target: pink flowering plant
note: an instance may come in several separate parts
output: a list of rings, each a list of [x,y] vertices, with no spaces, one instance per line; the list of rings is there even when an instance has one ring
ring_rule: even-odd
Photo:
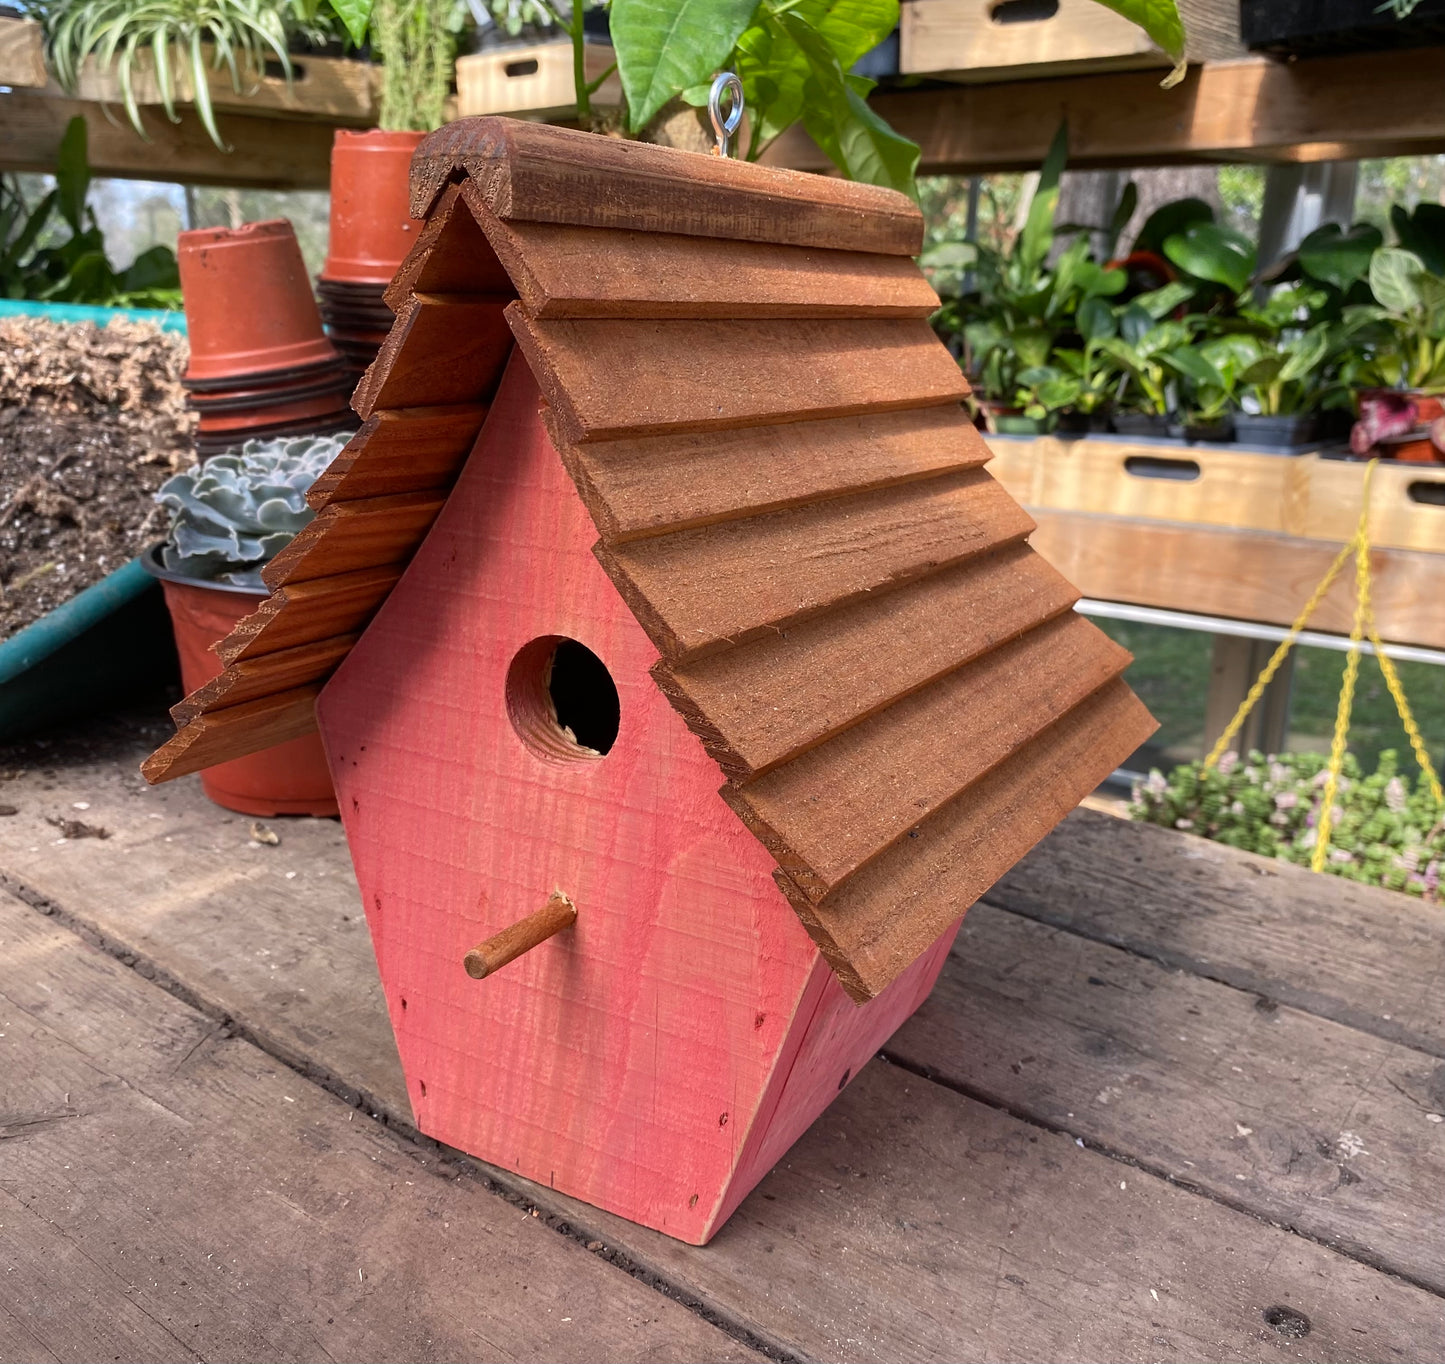
[[[1254,853],[1309,866],[1326,779],[1326,757],[1317,753],[1287,753],[1267,757],[1256,751],[1242,757],[1230,752],[1210,770],[1198,762],[1175,767],[1167,778],[1156,769],[1135,785],[1129,812],[1133,819],[1190,832]],[[1435,903],[1440,901],[1440,870],[1445,858],[1445,814],[1422,782],[1417,789],[1399,772],[1396,752],[1382,751],[1376,772],[1363,776],[1354,755],[1346,754],[1339,785],[1327,872],[1353,880],[1405,892]]]

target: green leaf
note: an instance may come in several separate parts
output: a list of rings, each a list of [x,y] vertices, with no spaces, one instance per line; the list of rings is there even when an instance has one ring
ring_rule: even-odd
[[[1417,285],[1417,277],[1424,273],[1424,265],[1420,258],[1412,252],[1395,247],[1382,247],[1373,254],[1368,274],[1369,286],[1380,305],[1397,315],[1407,314],[1419,308],[1422,303],[1421,293]]]
[[[1167,203],[1154,211],[1144,223],[1133,244],[1133,251],[1162,252],[1164,242],[1170,236],[1183,233],[1195,223],[1213,221],[1213,209],[1205,202],[1196,198],[1187,198]]]
[[[1245,289],[1255,269],[1257,259],[1254,245],[1242,234],[1217,224],[1200,222],[1193,225],[1184,232],[1167,238],[1164,244],[1164,253],[1168,259],[1187,273],[1197,278],[1222,285],[1236,295]]]
[[[1161,320],[1192,300],[1196,291],[1196,286],[1186,281],[1174,281],[1159,289],[1136,296],[1131,302],[1131,307],[1138,308],[1155,321]]]
[[[1391,220],[1401,247],[1416,254],[1430,273],[1445,276],[1445,204],[1421,202],[1408,215],[1400,205],[1395,205],[1391,212]]]
[[[1310,278],[1332,286],[1342,292],[1367,275],[1372,255],[1384,239],[1378,228],[1366,223],[1356,223],[1346,233],[1339,224],[1327,223],[1305,236],[1298,249],[1298,259],[1303,272]]]
[[[1138,202],[1138,190],[1134,181],[1130,180],[1125,186],[1113,213],[1107,232],[1107,250],[1109,259],[1114,259],[1118,252],[1118,243],[1123,231],[1136,210]]]
[[[1185,32],[1175,0],[1098,0],[1105,6],[1142,29],[1157,46],[1177,64],[1183,59]]]
[[[944,241],[927,248],[918,257],[918,264],[925,269],[948,269],[961,270],[971,268],[978,260],[979,250],[977,243],[965,241]]]
[[[613,0],[610,15],[611,36],[629,112],[629,126],[633,132],[643,128],[671,98],[713,75],[726,62],[757,8],[757,0]]]
[[[83,217],[90,178],[87,156],[87,130],[84,118],[77,116],[69,120],[61,141],[56,164],[56,184],[57,202],[61,215],[76,235],[83,231]]]
[[[374,0],[330,0],[332,9],[342,21],[353,42],[360,48],[366,41]]]
[[[1197,384],[1220,388],[1226,388],[1226,381],[1216,366],[1197,350],[1182,348],[1165,352],[1162,357],[1177,372]]]
[[[1054,222],[1058,199],[1060,178],[1067,158],[1068,142],[1068,128],[1066,119],[1060,125],[1042,165],[1038,182],[1018,244],[1019,257],[1026,270],[1033,271],[1044,262],[1052,245]]]
[[[1086,298],[1079,306],[1076,315],[1076,324],[1080,333],[1086,341],[1098,341],[1116,334],[1117,324],[1114,309],[1101,298],[1097,297]]]
[[[180,288],[176,256],[168,247],[155,246],[138,256],[120,276],[119,285],[126,292],[172,289]]]
[[[1292,382],[1306,377],[1318,369],[1324,362],[1331,345],[1328,325],[1319,324],[1294,342],[1278,376],[1282,382]]]
[[[817,29],[846,73],[862,56],[882,42],[899,24],[900,8],[898,0],[834,0],[817,25]]]

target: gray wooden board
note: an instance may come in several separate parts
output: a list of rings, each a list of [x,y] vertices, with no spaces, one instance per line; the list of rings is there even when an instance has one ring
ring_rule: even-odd
[[[1158,1171],[1445,1292],[1445,1065],[1423,1053],[979,903],[967,916],[948,965],[932,997],[888,1045],[888,1055],[1017,1113],[1068,1131]]]
[[[6,1358],[192,1360],[758,1359],[757,1355],[696,1315],[637,1281],[354,1110],[27,906],[0,894],[0,1315]]]
[[[541,1207],[783,1350],[818,1359],[1397,1359],[1445,1356],[1440,1299],[1335,1252],[1076,1144],[1072,1132],[1053,1133],[891,1066],[870,1065],[747,1201],[709,1248],[692,1249],[513,1179]],[[21,814],[0,822],[0,864],[32,899],[44,897],[165,973],[318,1075],[372,1095],[382,1111],[405,1121],[405,1099],[339,832],[327,822],[275,821],[280,847],[246,850],[247,820],[227,817],[201,800],[192,778],[155,792],[143,790],[121,769],[59,767],[50,782],[38,773],[0,786],[0,799],[21,806]],[[50,845],[44,815],[67,815],[78,800],[91,808],[77,816],[112,829],[112,838]],[[1301,1341],[1271,1331],[1261,1314],[1278,1304],[1307,1313],[1312,1333]]]
[[[1312,877],[1304,870],[1153,826],[1120,822],[1098,812],[1079,810],[989,892],[987,898],[1003,908],[1090,936],[1445,1058],[1445,907],[1424,905],[1390,892],[1330,877]]]

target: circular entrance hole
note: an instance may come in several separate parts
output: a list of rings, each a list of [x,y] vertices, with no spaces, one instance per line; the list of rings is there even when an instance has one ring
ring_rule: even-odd
[[[1281,1335],[1293,1339],[1302,1339],[1310,1333],[1311,1325],[1306,1315],[1287,1306],[1273,1306],[1263,1310],[1263,1317],[1267,1325]]]
[[[602,659],[578,641],[559,636],[543,636],[525,645],[511,661],[506,682],[506,704],[509,717],[518,735],[539,756],[558,760],[595,761],[605,755],[616,741],[620,720],[620,703],[615,685]]]

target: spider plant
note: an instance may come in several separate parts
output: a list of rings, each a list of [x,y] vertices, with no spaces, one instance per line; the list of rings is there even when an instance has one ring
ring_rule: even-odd
[[[141,120],[135,86],[137,73],[152,75],[165,113],[172,123],[180,121],[175,108],[179,81],[188,78],[198,116],[214,144],[227,150],[216,124],[206,69],[228,71],[234,90],[243,92],[243,78],[257,80],[269,55],[279,62],[289,81],[291,72],[286,29],[277,0],[48,0],[39,10],[45,27],[49,62],[63,88],[76,94],[84,62],[92,56],[101,68],[114,67],[127,117],[139,135],[149,140]]]

